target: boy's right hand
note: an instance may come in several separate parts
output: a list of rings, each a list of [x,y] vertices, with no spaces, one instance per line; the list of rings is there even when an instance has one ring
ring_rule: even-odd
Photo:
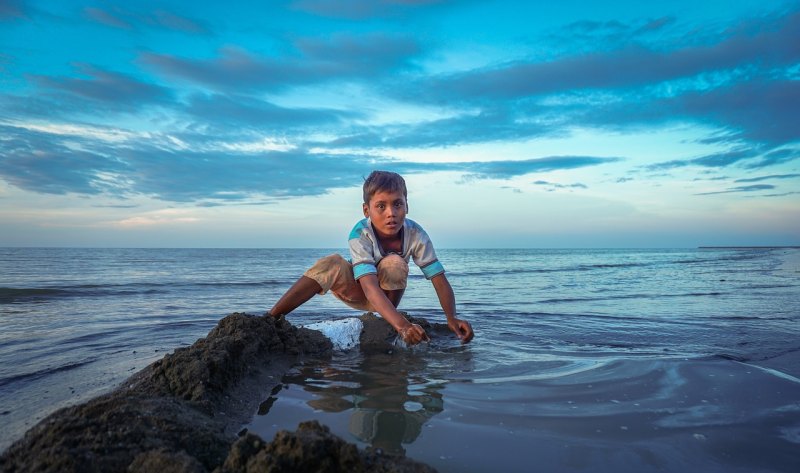
[[[417,344],[423,341],[430,341],[429,337],[425,331],[420,325],[416,324],[410,324],[410,325],[398,331],[399,334],[403,340],[407,345],[412,346]]]

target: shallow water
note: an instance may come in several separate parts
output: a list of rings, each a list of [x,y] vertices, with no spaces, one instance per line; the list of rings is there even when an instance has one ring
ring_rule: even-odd
[[[296,367],[279,386],[264,386],[264,403],[248,428],[270,438],[276,429],[295,428],[299,421],[316,417],[348,440],[425,461],[444,471],[483,471],[500,466],[506,471],[797,471],[800,436],[800,374],[794,365],[773,363],[800,352],[800,275],[796,250],[443,250],[439,252],[457,296],[459,312],[477,329],[474,342],[464,347],[450,336],[437,336],[429,346],[366,356],[355,350],[338,353],[332,360]],[[222,316],[235,311],[263,313],[310,263],[333,250],[180,250],[0,249],[0,418],[7,427],[0,434],[0,448],[4,448],[36,420],[57,407],[86,399],[109,389],[157,358],[206,334]],[[400,308],[434,322],[443,320],[431,285],[414,270]],[[357,315],[328,295],[313,300],[288,317],[297,325]]]

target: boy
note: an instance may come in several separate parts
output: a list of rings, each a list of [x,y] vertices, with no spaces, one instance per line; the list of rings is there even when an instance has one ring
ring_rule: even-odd
[[[277,319],[284,316],[317,294],[324,294],[329,290],[339,299],[355,309],[378,312],[398,333],[408,345],[414,345],[429,338],[420,325],[411,323],[396,309],[405,290],[408,273],[408,261],[411,257],[432,283],[447,319],[448,326],[465,344],[473,338],[473,331],[469,323],[456,317],[454,293],[427,235],[420,225],[406,218],[408,208],[406,183],[399,174],[383,171],[373,171],[364,182],[362,207],[365,218],[356,224],[349,236],[349,242],[352,264],[336,253],[320,259],[282,296],[267,314]]]

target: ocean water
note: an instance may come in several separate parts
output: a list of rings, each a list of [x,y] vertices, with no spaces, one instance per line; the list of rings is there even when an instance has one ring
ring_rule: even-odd
[[[472,323],[477,336],[466,346],[446,334],[435,334],[430,344],[367,356],[354,349],[338,351],[331,360],[311,360],[293,368],[277,386],[264,386],[264,402],[245,427],[269,439],[279,429],[294,429],[299,421],[317,418],[348,441],[390,453],[402,453],[446,471],[772,471],[800,471],[800,255],[797,249],[474,250],[446,249],[438,252],[455,292],[459,314]],[[0,423],[0,449],[4,449],[47,413],[108,391],[136,371],[178,347],[191,344],[230,312],[264,313],[310,263],[336,249],[64,249],[0,248]],[[437,323],[444,319],[431,286],[414,267],[400,309]],[[360,315],[329,296],[315,298],[287,317],[298,326]]]

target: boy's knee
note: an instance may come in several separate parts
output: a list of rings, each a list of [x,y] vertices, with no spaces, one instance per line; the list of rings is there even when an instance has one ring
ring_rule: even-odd
[[[304,276],[308,277],[316,281],[322,288],[319,294],[324,294],[334,286],[340,278],[348,272],[352,271],[350,263],[339,254],[334,254],[318,259],[313,266],[304,273]]]
[[[317,261],[313,267],[324,269],[337,268],[345,267],[350,268],[351,266],[349,262],[345,258],[338,254],[332,254],[321,258]]]
[[[408,263],[403,258],[398,255],[388,255],[381,260],[377,267],[380,287],[385,290],[398,290],[406,288],[409,271]]]

